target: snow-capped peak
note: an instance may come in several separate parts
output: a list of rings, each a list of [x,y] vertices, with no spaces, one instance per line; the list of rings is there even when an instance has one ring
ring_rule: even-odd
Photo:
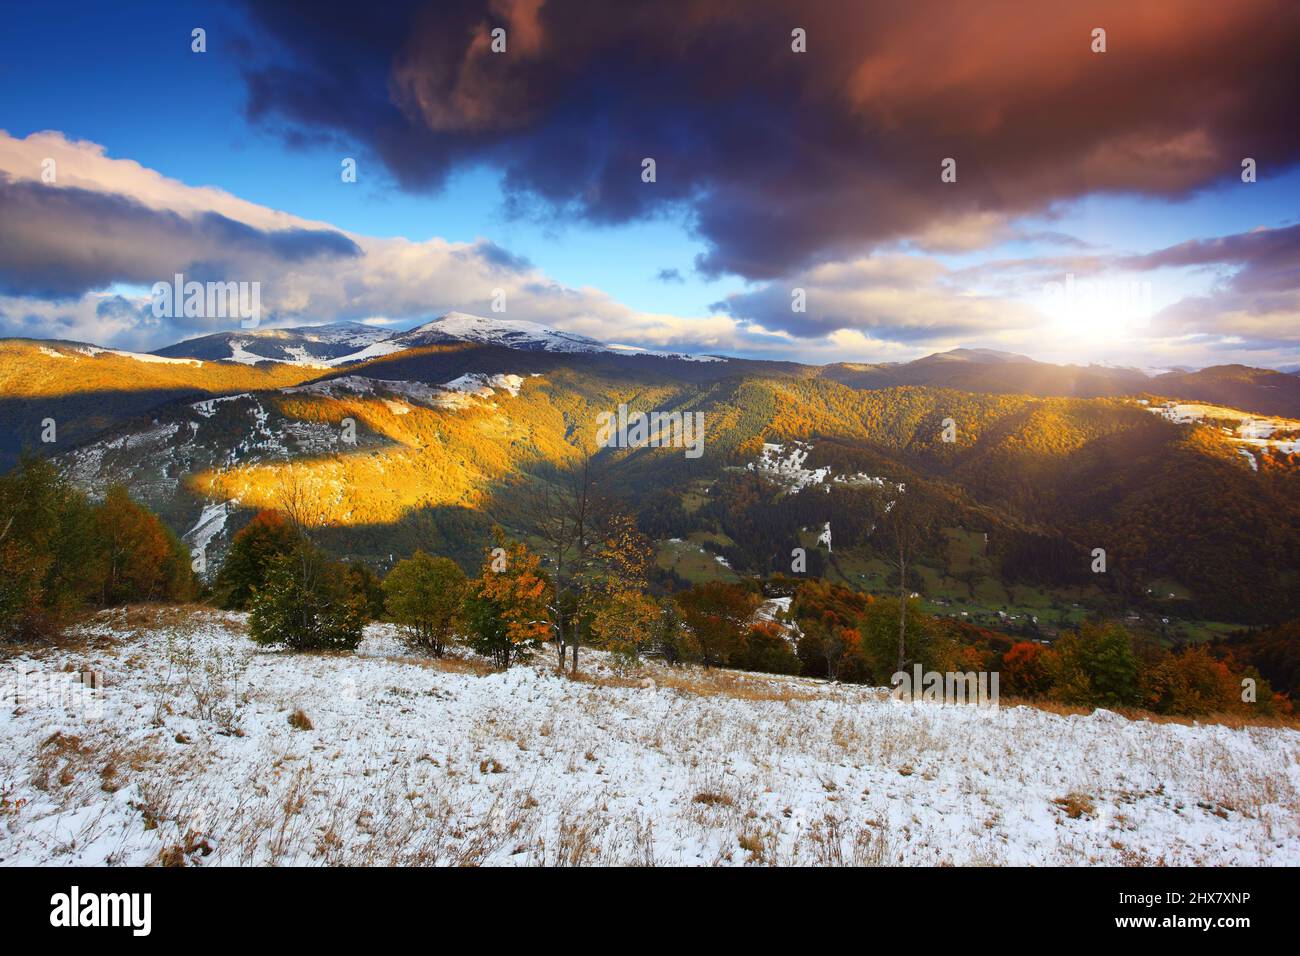
[[[607,352],[606,346],[591,338],[524,320],[483,317],[454,311],[393,337],[392,341],[407,347],[453,341],[469,341],[530,351],[575,352]]]

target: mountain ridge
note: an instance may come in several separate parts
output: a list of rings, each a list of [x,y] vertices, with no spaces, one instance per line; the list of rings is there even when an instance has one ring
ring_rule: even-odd
[[[1205,612],[1236,615],[1230,594],[1252,582],[1275,608],[1296,609],[1286,594],[1293,563],[1262,567],[1261,553],[1300,555],[1299,456],[1268,446],[1274,432],[1289,448],[1300,422],[1268,423],[1266,435],[1234,433],[1226,409],[1169,407],[1140,372],[1066,368],[974,351],[916,366],[817,366],[744,359],[705,363],[660,355],[517,348],[461,340],[410,347],[342,366],[212,361],[131,354],[76,344],[0,341],[0,417],[6,434],[38,448],[92,492],[123,481],[192,545],[219,549],[255,509],[273,507],[284,481],[307,475],[328,503],[328,535],[339,552],[377,561],[409,544],[470,560],[513,489],[570,468],[588,453],[610,468],[612,487],[638,511],[663,494],[702,501],[695,518],[678,503],[641,515],[668,542],[695,533],[720,534],[729,568],[750,574],[799,541],[800,530],[834,522],[838,568],[869,538],[870,519],[859,498],[875,480],[907,484],[959,536],[990,533],[996,549],[984,558],[1014,577],[1048,576],[1053,586],[1094,587],[1083,563],[1087,541],[1104,541],[1129,564],[1110,586],[1138,596],[1163,575],[1188,586]],[[613,449],[594,446],[597,415],[623,404],[634,409],[704,413],[708,423],[708,454],[697,462],[667,448]],[[816,490],[784,496],[746,466],[761,459],[767,444],[804,443],[813,457],[797,466]],[[1039,396],[1007,389],[1028,382],[1049,390],[1085,374],[1116,376],[1135,387],[1125,396]],[[1204,385],[1275,393],[1274,373],[1231,366],[1198,374]],[[914,381],[867,387],[836,378],[900,374]],[[40,446],[42,421],[54,415],[59,441]],[[1228,570],[1214,560],[1210,543],[1234,555]],[[956,425],[955,441],[941,438],[950,421]]]

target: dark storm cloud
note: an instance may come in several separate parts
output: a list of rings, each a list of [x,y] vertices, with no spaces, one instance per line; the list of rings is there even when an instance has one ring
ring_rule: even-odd
[[[204,240],[219,243],[220,247],[232,249],[237,253],[271,257],[285,263],[296,263],[319,257],[353,257],[361,255],[361,250],[353,241],[341,233],[331,230],[317,230],[298,227],[280,230],[262,230],[211,211],[198,215],[193,222],[193,233]]]
[[[1230,284],[1235,291],[1246,292],[1300,290],[1300,224],[1283,228],[1259,230],[1210,239],[1188,241],[1149,254],[1124,258],[1120,263],[1126,268],[1145,270],[1166,267],[1221,265],[1237,267]]]
[[[1120,260],[1122,267],[1138,271],[1165,268],[1209,268],[1220,272],[1206,294],[1187,297],[1165,308],[1153,318],[1153,325],[1170,334],[1211,333],[1236,337],[1224,343],[1224,348],[1239,347],[1266,351],[1281,342],[1292,348],[1300,339],[1300,324],[1295,320],[1300,311],[1300,224],[1276,229],[1263,229],[1204,240],[1192,240],[1149,253]]]
[[[295,136],[332,137],[369,146],[410,190],[438,187],[459,164],[485,162],[502,170],[512,207],[612,224],[681,206],[708,247],[697,267],[763,279],[902,238],[932,249],[974,248],[986,243],[1005,218],[1099,190],[1178,195],[1238,174],[1242,156],[1255,157],[1262,168],[1280,169],[1300,159],[1300,127],[1290,120],[1300,82],[1300,6],[1289,0],[1213,0],[1138,4],[1125,0],[1070,4],[984,0],[980,3],[711,0],[591,2],[587,0],[490,0],[365,6],[304,1],[249,7],[266,36],[262,62],[247,69],[250,114]],[[488,33],[497,25],[508,29],[508,52],[491,53]],[[940,182],[940,161],[958,159],[958,183]],[[1106,28],[1108,53],[1090,52],[1091,30]],[[790,52],[792,28],[807,30],[807,54]],[[657,183],[640,181],[642,158],[657,160]]]
[[[145,284],[170,279],[175,272],[192,272],[197,279],[235,278],[320,257],[349,258],[361,255],[361,249],[341,232],[311,229],[261,230],[211,211],[189,216],[150,207],[124,195],[28,181],[14,181],[0,172],[0,293],[55,299],[69,298],[119,282]]]

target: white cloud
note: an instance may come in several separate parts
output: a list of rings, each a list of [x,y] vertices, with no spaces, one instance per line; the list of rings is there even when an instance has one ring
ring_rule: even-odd
[[[1107,342],[1082,323],[1077,336],[1052,325],[1028,293],[1064,270],[1087,275],[1106,266],[1105,258],[1094,255],[997,260],[956,269],[921,253],[895,252],[824,263],[727,297],[719,314],[687,316],[633,309],[595,286],[569,287],[485,239],[473,243],[366,236],[243,200],[218,188],[190,186],[129,160],[110,157],[103,146],[46,131],[18,139],[0,131],[0,186],[20,189],[28,217],[6,235],[0,223],[0,290],[6,274],[23,278],[36,248],[40,266],[56,277],[82,270],[90,277],[71,299],[0,291],[0,334],[82,340],[141,351],[233,326],[229,319],[154,319],[145,292],[154,281],[166,281],[193,262],[224,271],[218,278],[260,282],[265,327],[348,320],[401,328],[451,309],[488,315],[497,290],[504,291],[507,317],[534,321],[599,339],[656,349],[738,354],[798,361],[903,361],[960,344],[1004,348],[1059,361],[1105,360],[1139,365],[1294,362],[1299,326],[1295,290],[1250,290],[1252,297],[1221,287],[1204,296],[1167,296],[1150,327]],[[968,216],[918,239],[915,246],[969,247],[1005,230],[998,216]],[[40,217],[43,189],[67,189],[66,198],[102,197],[84,217]],[[791,290],[806,290],[807,312],[791,311]],[[41,184],[45,159],[56,162],[57,182]],[[102,228],[82,229],[86,216]]]

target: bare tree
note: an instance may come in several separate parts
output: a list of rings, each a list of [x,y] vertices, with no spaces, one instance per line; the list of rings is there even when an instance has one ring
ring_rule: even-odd
[[[308,474],[301,466],[291,462],[281,471],[275,497],[275,508],[283,515],[298,537],[305,541],[310,541],[314,529],[326,523],[328,509],[317,487],[313,487]]]
[[[536,477],[526,490],[515,520],[529,534],[542,542],[541,552],[547,557],[553,582],[551,611],[552,627],[556,637],[559,670],[563,672],[568,649],[572,648],[572,672],[577,673],[579,648],[581,641],[579,612],[585,576],[590,569],[608,505],[597,490],[596,467],[590,454],[585,452],[572,470],[545,477]]]
[[[897,670],[902,672],[907,664],[906,643],[906,618],[908,597],[907,570],[920,549],[927,531],[927,522],[922,505],[915,493],[908,495],[904,486],[900,484],[891,488],[888,484],[876,497],[878,506],[874,533],[885,560],[897,570],[899,577],[899,620]]]
[[[325,523],[327,509],[317,489],[310,484],[308,477],[297,464],[290,462],[282,472],[275,497],[276,508],[285,518],[297,538],[297,558],[299,566],[298,586],[304,594],[311,591],[319,564],[313,560],[313,543],[312,536],[314,529]],[[309,629],[309,607],[305,600],[302,604],[302,625],[304,632]]]

